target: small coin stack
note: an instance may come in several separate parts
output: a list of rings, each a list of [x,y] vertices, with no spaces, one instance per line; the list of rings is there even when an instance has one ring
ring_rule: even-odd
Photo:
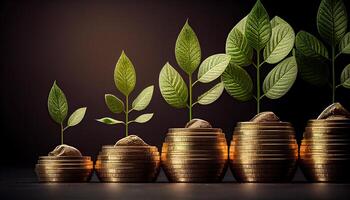
[[[161,157],[162,165],[166,175],[171,182],[217,182],[221,181],[227,169],[228,151],[227,143],[224,134],[221,129],[215,128],[171,128],[169,131],[163,144]]]
[[[350,180],[350,119],[328,119],[310,120],[305,130],[303,139],[300,148],[300,156],[301,168],[305,176],[309,181],[316,182],[349,182]]]
[[[230,165],[234,176],[238,182],[284,182],[291,181],[295,172],[298,153],[298,146],[295,137],[295,133],[293,128],[289,122],[240,122],[236,126],[230,148]]]
[[[160,157],[159,152],[156,146],[103,146],[98,156],[95,166],[96,171],[97,175],[101,182],[151,182],[155,181],[159,173],[160,167]]]
[[[91,161],[91,157],[85,156],[40,156],[37,165],[36,163],[35,171],[40,182],[86,182],[90,180],[93,172],[93,161]]]

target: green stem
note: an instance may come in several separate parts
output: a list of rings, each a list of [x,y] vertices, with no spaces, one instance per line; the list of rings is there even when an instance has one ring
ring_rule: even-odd
[[[336,102],[335,101],[335,88],[336,90],[335,81],[335,48],[333,44],[332,46],[332,59],[331,57],[332,61],[332,103]]]
[[[64,143],[64,130],[62,122],[60,125],[61,125],[61,145],[65,144]]]
[[[261,51],[257,50],[257,60],[256,67],[257,65],[256,70],[256,81],[257,87],[256,85],[257,91],[256,99],[257,103],[257,114],[260,113],[260,101],[261,97],[259,96],[261,96],[260,87],[260,69],[259,71],[260,65],[260,52]]]
[[[192,120],[192,105],[193,107],[192,100],[192,74],[190,74],[189,77],[189,120]]]
[[[125,135],[128,136],[128,123],[129,125],[128,121],[129,107],[128,103],[129,104],[128,100],[129,102],[128,96],[127,94],[126,99],[126,103],[125,118]]]

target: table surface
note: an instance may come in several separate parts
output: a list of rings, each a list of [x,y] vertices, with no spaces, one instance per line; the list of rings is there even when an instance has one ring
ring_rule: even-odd
[[[150,199],[154,200],[159,199],[177,200],[182,199],[270,199],[291,199],[295,200],[306,199],[349,199],[350,195],[350,184],[342,184],[310,183],[306,182],[299,169],[292,183],[270,184],[236,183],[229,169],[222,183],[208,184],[169,183],[163,173],[160,174],[156,183],[99,183],[95,175],[90,183],[47,183],[45,184],[37,182],[33,169],[20,169],[6,168],[1,169],[0,180],[0,199],[4,200],[11,199],[44,199],[48,200],[65,199],[81,199],[85,200],[94,199],[100,199],[104,200],[113,199]]]

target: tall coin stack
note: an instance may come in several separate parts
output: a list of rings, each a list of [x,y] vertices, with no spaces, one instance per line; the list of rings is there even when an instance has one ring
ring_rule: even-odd
[[[340,119],[336,120],[326,119],[321,119],[317,120],[311,120],[308,122],[300,148],[300,160],[303,173],[308,180],[314,182],[349,182],[350,180],[350,119]]]
[[[96,171],[97,175],[101,182],[151,182],[155,181],[159,173],[160,167],[160,157],[159,152],[157,147],[153,146],[103,146],[98,156],[95,166]]]
[[[90,180],[93,172],[93,162],[91,161],[91,157],[86,156],[80,157],[82,156],[40,156],[37,165],[36,163],[35,171],[40,182],[86,182]]]
[[[293,128],[290,123],[284,122],[239,122],[235,128],[230,148],[230,165],[234,176],[238,182],[284,182],[291,181],[296,170],[296,164],[298,156],[298,146],[295,137],[295,133]]]
[[[163,142],[161,159],[163,168],[168,179],[172,182],[218,182],[222,180],[227,168],[228,152],[228,148],[225,136],[221,129],[215,128],[173,128],[168,131],[164,144]]]

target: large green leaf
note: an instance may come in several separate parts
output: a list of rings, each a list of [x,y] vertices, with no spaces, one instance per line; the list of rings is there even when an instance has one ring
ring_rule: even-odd
[[[296,62],[297,60],[298,71],[300,75],[301,79],[313,85],[318,86],[322,86],[328,83],[329,73],[329,68],[327,63],[325,59],[323,60],[318,59],[304,56],[299,50],[295,51]]]
[[[50,115],[55,122],[60,124],[63,123],[63,122],[67,115],[68,111],[68,104],[64,93],[63,92],[56,83],[56,81],[55,81],[49,93],[48,100],[48,110]]]
[[[297,35],[296,34],[296,39],[295,44],[296,42],[296,48],[304,55],[308,57],[318,58],[321,57],[328,59],[328,52],[326,48],[323,43],[316,38],[316,37],[309,33],[304,31],[299,31]]]
[[[186,21],[186,22],[178,36],[175,47],[175,56],[178,64],[187,74],[191,74],[196,70],[199,65],[201,61],[201,51],[199,42],[197,37],[195,33],[188,23],[188,21]]]
[[[199,104],[203,105],[207,105],[212,103],[216,101],[221,95],[224,89],[224,85],[223,82],[220,82],[206,92],[199,96],[197,100]]]
[[[253,84],[252,80],[247,72],[242,68],[233,64],[230,64],[226,69],[221,78],[224,84],[226,91],[233,97],[238,100],[242,101],[246,101],[251,99],[252,97]]]
[[[122,121],[113,119],[114,118],[105,117],[104,118],[96,119],[98,121],[102,123],[111,125],[118,124],[126,124]]]
[[[349,32],[345,34],[341,41],[339,45],[339,51],[345,54],[350,54],[350,32]]]
[[[240,66],[246,66],[251,64],[252,60],[253,53],[253,49],[249,46],[246,37],[237,28],[233,28],[229,34],[226,41],[226,54],[227,54],[231,56],[231,63],[234,63]]]
[[[123,51],[117,62],[114,73],[114,79],[117,89],[126,96],[128,96],[133,90],[135,86],[136,82],[136,73],[133,64]]]
[[[139,111],[144,110],[149,104],[151,100],[153,95],[154,87],[153,85],[146,87],[136,98],[133,102],[132,105],[132,109]]]
[[[188,93],[188,89],[185,82],[184,81],[178,72],[168,63],[166,63],[162,69],[159,76],[159,85],[161,93],[163,97],[169,105],[170,105],[176,108],[183,108],[187,106]]]
[[[344,69],[341,74],[341,83],[343,87],[350,89],[350,64],[348,64]]]
[[[249,45],[256,50],[261,51],[259,50],[263,49],[270,39],[271,33],[271,26],[268,13],[267,12],[264,7],[261,3],[260,0],[257,0],[256,4],[254,6],[248,16],[246,23],[245,36],[247,37]]]
[[[334,46],[337,45],[344,35],[346,33],[348,20],[347,19],[347,13],[346,8],[342,0],[322,0],[319,7],[317,15],[317,28],[319,33],[327,43]]]
[[[136,118],[135,120],[131,121],[132,122],[140,123],[144,123],[148,121],[153,117],[153,113],[146,113],[148,114],[143,114]]]
[[[68,121],[67,125],[71,127],[76,125],[80,123],[84,117],[87,109],[86,107],[83,107],[76,110],[76,111],[72,113],[68,120]]]
[[[115,96],[111,94],[105,94],[105,102],[110,111],[114,113],[120,113],[124,111],[124,104],[120,99]]]
[[[286,21],[278,16],[275,16],[272,20],[271,18],[270,24],[271,22],[271,27],[272,29],[277,26],[281,24],[288,24]]]
[[[237,29],[238,30],[244,35],[245,35],[246,22],[248,17],[248,15],[246,16],[235,25],[233,29]]]
[[[280,62],[283,59],[289,54],[292,49],[294,45],[295,36],[294,32],[292,28],[289,24],[285,23],[278,25],[272,29],[272,33],[270,41],[267,44],[265,48],[263,53],[265,61],[268,63],[272,64]]]
[[[216,54],[209,57],[202,62],[199,68],[198,73],[198,81],[204,83],[208,83],[218,78],[225,70],[230,61],[231,57],[229,55],[223,54]]]
[[[287,93],[292,86],[296,79],[298,70],[297,69],[297,64],[294,56],[287,58],[280,63],[273,69],[271,71],[266,77],[263,83],[263,89],[265,96],[271,99],[277,99],[281,97]]]

